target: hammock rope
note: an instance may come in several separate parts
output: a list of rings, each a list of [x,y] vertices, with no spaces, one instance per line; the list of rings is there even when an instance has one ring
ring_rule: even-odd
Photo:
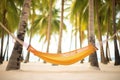
[[[78,49],[68,52],[60,54],[49,53],[45,53],[37,50],[30,45],[22,41],[16,37],[13,35],[15,34],[13,34],[0,22],[1,27],[13,37],[13,39],[14,39],[20,43],[22,45],[29,51],[33,53],[35,55],[41,58],[47,62],[53,63],[53,64],[68,65],[72,64],[80,60],[81,60],[91,54],[95,52],[97,49],[94,45],[90,43],[88,46]],[[119,30],[114,34],[112,34],[114,35],[110,38],[104,41],[105,42],[114,37],[120,30]]]
[[[117,35],[118,32],[120,32],[120,30],[117,30],[116,33],[115,33],[109,38],[105,40],[101,41],[98,41],[100,42],[95,44],[97,45],[102,44],[108,41]]]

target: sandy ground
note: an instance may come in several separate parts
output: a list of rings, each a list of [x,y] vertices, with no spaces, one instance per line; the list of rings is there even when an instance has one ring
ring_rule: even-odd
[[[7,71],[5,71],[5,70],[7,63],[8,62],[4,62],[4,64],[0,65],[0,80],[120,80],[120,66],[114,66],[113,62],[106,65],[102,64],[99,64],[100,68],[100,70],[93,68],[90,67],[89,63],[79,64],[81,63],[72,64],[74,65],[64,66],[59,65],[57,66],[52,66],[52,65],[48,63],[44,64],[41,62],[32,62],[25,64],[26,63],[21,63],[21,70]]]

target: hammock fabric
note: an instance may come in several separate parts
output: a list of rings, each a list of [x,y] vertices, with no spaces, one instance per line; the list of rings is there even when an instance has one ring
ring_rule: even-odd
[[[62,53],[55,54],[51,53],[46,53],[38,51],[31,46],[28,47],[28,51],[32,52],[33,54],[41,58],[47,62],[53,63],[53,64],[68,65],[72,64],[80,60],[81,60],[87,56],[95,52],[97,48],[95,47],[91,44],[88,45],[88,46],[75,50],[70,52]]]
[[[53,64],[68,65],[72,64],[82,59],[91,54],[95,52],[97,48],[91,44],[90,44],[87,46],[83,48],[78,49],[70,52],[62,53],[55,54],[51,53],[47,53],[41,52],[32,47],[32,46],[25,43],[19,39],[14,36],[4,25],[0,22],[1,27],[5,29],[12,37],[22,45],[28,49],[28,51],[32,52],[33,54],[41,58],[47,62],[53,63]]]

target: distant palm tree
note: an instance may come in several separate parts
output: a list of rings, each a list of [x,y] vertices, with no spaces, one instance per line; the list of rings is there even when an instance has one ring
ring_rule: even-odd
[[[107,30],[106,34],[107,32],[106,39],[108,40],[110,32],[110,8],[109,6],[107,14],[108,16],[107,20],[106,18],[107,22],[106,21],[107,24]],[[107,62],[111,61],[110,53],[109,44],[107,40],[106,43],[106,58]]]
[[[32,35],[36,33],[33,33],[34,25],[33,27],[34,23],[34,22],[36,18],[37,14],[35,12],[36,9],[38,9],[38,6],[39,0],[32,0],[31,3],[31,8],[32,6],[30,16],[29,20],[31,25],[30,29],[27,31],[30,38],[29,39],[29,46],[31,44],[32,38],[34,35]],[[28,51],[26,56],[24,62],[25,63],[29,62],[30,54],[30,52]]]
[[[95,40],[94,27],[94,0],[89,0],[89,22],[88,33],[89,39],[89,43],[93,43],[91,44],[95,45]],[[98,67],[99,68],[97,57],[96,51],[95,53],[94,53],[89,56],[90,60],[90,65],[94,67]]]
[[[80,47],[82,47],[82,44],[84,37],[85,39],[84,35],[85,37],[84,33],[84,30],[86,30],[88,19],[87,17],[89,17],[85,14],[87,13],[88,5],[87,4],[88,0],[78,1],[80,0],[75,0],[71,3],[73,4],[69,7],[71,8],[70,15],[70,20],[73,25],[74,28],[75,26],[75,30],[74,31],[73,29],[74,33],[79,33],[80,43]]]
[[[111,59],[110,52],[109,44],[108,41],[109,43],[108,39],[112,30],[111,17],[112,17],[111,10],[111,1],[109,0],[110,1],[107,0],[106,2],[101,5],[103,6],[102,9],[101,8],[100,13],[103,15],[100,15],[105,17],[101,19],[103,20],[101,20],[102,22],[101,26],[103,26],[103,28],[101,32],[106,32],[107,35],[106,36],[107,41],[106,42],[106,49],[105,47],[106,51],[106,59],[108,63]],[[105,30],[105,28],[106,28],[106,29]],[[106,31],[103,31],[104,30]]]
[[[75,48],[77,48],[77,33],[79,33],[79,35],[80,47],[82,47],[82,43],[85,38],[85,36],[84,32],[87,28],[88,17],[87,19],[88,16],[86,15],[87,13],[88,7],[87,2],[88,4],[88,0],[84,0],[80,1],[79,0],[75,0],[71,3],[73,4],[70,6],[71,11],[70,12],[70,20],[73,25],[73,27],[75,27],[74,31],[73,29],[75,36]],[[80,62],[83,63],[83,60]]]
[[[25,32],[26,32],[27,23],[29,15],[30,9],[31,0],[24,0],[23,7],[20,20],[18,29],[17,38],[23,41],[24,41]],[[22,45],[19,43],[17,42],[16,41],[13,49],[12,54],[8,63],[6,70],[16,70],[20,69],[20,65],[22,50]]]
[[[102,40],[102,35],[101,31],[102,33],[101,28],[100,16],[100,12],[99,12],[101,4],[100,5],[101,1],[99,0],[95,0],[95,6],[96,16],[96,20],[97,26],[96,24],[98,33],[98,38],[100,46],[100,50],[101,60],[102,63],[107,64],[107,61],[105,57],[104,52]],[[99,3],[99,4],[98,5],[98,3]]]
[[[58,48],[57,53],[61,53],[61,49],[62,41],[62,37],[63,25],[63,20],[64,14],[63,16],[64,12],[64,0],[61,0],[61,17],[60,26],[59,37]]]
[[[116,34],[114,37],[114,47],[115,57],[115,61],[114,65],[120,65],[120,57],[117,43],[117,39]],[[116,7],[115,9],[116,5],[116,1],[118,0],[112,0],[112,10],[113,24],[113,29],[114,33],[113,31],[114,35],[116,32],[117,28],[116,27],[116,12],[115,14],[116,10]]]
[[[109,46],[109,45],[108,41],[109,43],[108,39],[112,34],[113,29],[112,28],[112,22],[113,24],[112,17],[112,1],[110,0],[105,0],[105,2],[102,2],[100,10],[99,9],[100,15],[101,28],[101,32],[104,36],[104,34],[108,34],[106,36],[107,41],[106,42],[106,59],[109,63],[109,60],[111,60]],[[98,32],[98,31],[97,30],[97,32]]]
[[[48,38],[47,51],[45,52],[49,52],[50,41],[51,37],[51,29],[52,25],[51,27],[52,21],[52,1],[54,0],[49,0],[49,11],[48,15],[49,13],[48,20],[48,26],[47,30],[48,28],[47,33],[47,40]]]
[[[40,4],[41,4],[40,12],[41,12],[38,16],[38,17],[34,22],[34,26],[33,24],[34,28],[33,33],[36,33],[40,35],[40,42],[43,38],[45,42],[48,42],[48,32],[49,33],[48,29],[49,31],[48,26],[49,12],[49,7],[48,9],[49,5],[48,7],[49,2],[46,1],[45,3],[44,0],[43,1],[42,3],[42,0]],[[54,4],[54,0],[52,2],[52,20],[50,21],[51,25],[50,35],[49,36],[51,36],[53,34],[58,34],[60,27],[60,21],[59,17],[60,19],[58,12],[59,14],[59,10],[55,8]],[[66,26],[63,22],[63,29],[66,30]],[[42,4],[48,4],[46,6]],[[43,6],[45,7],[42,7]]]

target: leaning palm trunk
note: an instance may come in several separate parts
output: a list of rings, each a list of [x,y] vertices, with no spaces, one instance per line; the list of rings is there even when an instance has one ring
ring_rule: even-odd
[[[30,6],[31,0],[24,0],[22,13],[21,16],[18,29],[17,38],[23,41],[24,41],[24,38],[26,30],[28,18],[30,10]],[[22,49],[23,49],[21,44],[16,41],[13,49],[12,54],[8,63],[6,70],[16,70],[20,69],[20,63],[21,59]]]
[[[89,35],[88,34],[89,38],[88,36],[89,40],[89,43],[91,43],[95,45],[95,40],[94,27],[94,0],[89,0],[89,25],[88,29]],[[95,53],[90,55],[89,57],[90,59],[89,58],[90,62],[90,65],[94,67],[99,67],[97,57],[96,51]]]

